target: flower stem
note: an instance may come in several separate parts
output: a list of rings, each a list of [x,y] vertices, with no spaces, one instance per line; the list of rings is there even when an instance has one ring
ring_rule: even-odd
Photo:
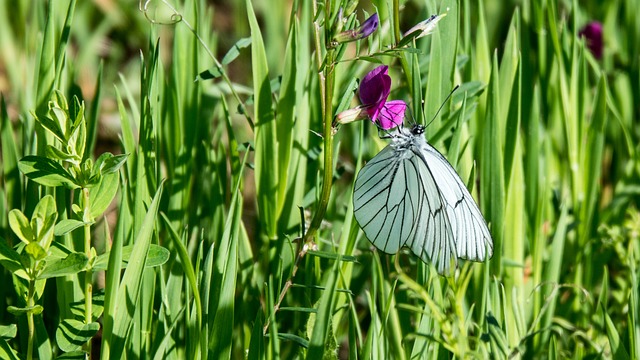
[[[32,311],[27,312],[28,326],[28,341],[27,356],[27,360],[33,359],[33,348],[34,344],[35,336],[34,315]],[[29,280],[29,286],[27,304],[27,308],[31,309],[35,306],[35,302],[34,298],[35,294],[35,280]]]
[[[333,113],[332,102],[335,79],[335,53],[332,49],[327,51],[324,75],[325,84],[324,103],[323,115],[324,119],[324,169],[322,189],[319,203],[309,228],[304,237],[304,243],[308,243],[312,240],[320,226],[325,215],[330,196],[333,177]]]
[[[84,249],[85,253],[91,262],[92,253],[91,250],[91,236],[90,225],[91,221],[90,204],[90,198],[89,189],[85,188],[82,189],[84,209],[83,213],[84,229]],[[92,271],[90,267],[85,273],[85,323],[89,325],[92,321]],[[85,349],[90,355],[91,351],[91,339],[85,344]]]

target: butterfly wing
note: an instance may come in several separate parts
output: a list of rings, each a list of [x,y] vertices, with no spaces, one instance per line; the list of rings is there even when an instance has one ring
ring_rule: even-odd
[[[357,177],[353,194],[354,212],[355,217],[369,240],[381,251],[392,254],[397,252],[409,236],[416,216],[416,207],[412,198],[407,196],[403,178],[408,179],[405,173],[406,169],[401,159],[397,158],[396,152],[393,147],[388,145],[362,168]]]
[[[433,263],[440,274],[449,274],[452,261],[456,263],[458,257],[471,260],[482,261],[493,252],[491,236],[482,215],[466,187],[455,171],[444,157],[420,136],[413,139],[412,145],[394,148],[391,144],[385,148],[362,168],[357,177],[353,196],[355,217],[369,240],[380,250],[387,253],[396,253],[402,245],[406,245],[424,261]]]
[[[420,145],[422,158],[438,185],[439,192],[442,202],[446,204],[445,209],[452,231],[456,249],[456,254],[458,258],[476,261],[483,261],[493,255],[493,244],[491,235],[483,216],[468,190],[457,173],[443,155],[425,141],[421,141]]]
[[[451,225],[443,201],[434,178],[420,153],[420,149],[416,147],[393,148],[390,144],[364,166],[357,177],[354,189],[354,215],[369,240],[381,251],[392,254],[397,252],[401,246],[406,245],[424,261],[433,263],[441,274],[449,273],[451,262],[456,260],[456,249]]]

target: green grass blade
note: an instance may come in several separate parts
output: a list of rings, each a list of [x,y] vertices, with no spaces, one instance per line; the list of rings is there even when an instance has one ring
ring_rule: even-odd
[[[277,125],[277,139],[278,161],[283,165],[278,167],[278,176],[277,209],[276,214],[280,217],[290,218],[295,211],[290,207],[285,209],[287,192],[288,176],[290,169],[288,165],[290,162],[293,143],[293,136],[294,132],[296,100],[297,96],[295,89],[298,74],[296,60],[298,56],[298,33],[296,22],[292,21],[289,33],[289,37],[284,58],[285,60],[281,87],[278,101],[276,121]]]
[[[333,309],[333,305],[335,298],[335,290],[337,283],[338,270],[340,261],[335,261],[332,269],[327,275],[323,284],[325,288],[321,297],[318,308],[318,312],[313,323],[307,356],[308,360],[322,359],[334,349],[325,347],[330,337],[334,336],[333,333],[331,320]]]
[[[492,272],[500,275],[502,266],[502,247],[504,223],[504,202],[503,147],[503,137],[499,119],[500,99],[497,53],[494,53],[492,73],[487,100],[488,104],[481,142],[482,154],[480,169],[481,174],[480,201],[485,216],[490,225],[494,243],[494,253],[491,263]]]
[[[136,304],[139,297],[147,253],[153,233],[160,199],[162,192],[162,185],[160,185],[141,224],[140,230],[137,234],[130,260],[118,289],[118,292],[112,314],[114,315],[113,325],[113,329],[111,333],[103,333],[103,337],[110,343],[108,355],[109,359],[118,359],[122,358],[125,347],[127,343],[129,330],[131,327]]]
[[[242,196],[237,189],[231,204],[231,209],[226,222],[222,239],[216,244],[215,255],[214,273],[212,287],[216,291],[211,295],[219,297],[214,298],[214,305],[209,308],[210,313],[215,315],[212,322],[210,319],[211,331],[209,342],[209,357],[215,357],[221,359],[231,359],[231,354],[233,339],[234,313],[235,293],[237,274],[238,241],[242,209]]]
[[[267,235],[271,239],[276,237],[277,198],[273,195],[277,192],[279,167],[284,165],[279,162],[277,154],[277,128],[272,108],[271,91],[268,67],[262,34],[253,10],[251,1],[247,0],[246,4],[251,32],[252,43],[251,48],[254,98],[255,136],[255,174],[257,199],[261,225]]]

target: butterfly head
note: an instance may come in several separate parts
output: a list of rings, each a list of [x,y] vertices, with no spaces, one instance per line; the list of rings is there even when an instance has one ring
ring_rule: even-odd
[[[425,130],[425,126],[420,124],[414,124],[411,128],[410,130],[411,132],[414,136],[421,135],[423,134]]]

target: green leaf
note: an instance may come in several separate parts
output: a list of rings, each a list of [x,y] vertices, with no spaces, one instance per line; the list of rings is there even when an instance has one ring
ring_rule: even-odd
[[[56,331],[56,341],[61,350],[65,352],[70,352],[80,350],[82,346],[96,334],[100,328],[100,324],[96,322],[86,324],[80,321],[72,319],[66,319],[61,322]]]
[[[84,222],[79,220],[73,219],[64,219],[59,222],[55,225],[54,232],[54,236],[63,236],[84,225]]]
[[[0,325],[0,338],[9,339],[15,338],[17,334],[17,325],[13,324],[9,324],[11,325]]]
[[[102,154],[96,161],[95,165],[99,170],[101,175],[116,173],[122,166],[126,161],[128,157],[128,154],[113,155],[113,154],[107,152]]]
[[[309,347],[309,341],[299,336],[293,334],[287,333],[278,333],[278,337],[282,340],[292,341],[300,346],[305,349]],[[327,357],[324,359],[331,359],[331,357]]]
[[[46,251],[44,249],[39,243],[35,242],[31,242],[25,246],[25,252],[33,259],[37,261],[40,260],[44,259],[47,255]]]
[[[89,258],[84,253],[73,253],[62,259],[56,259],[50,262],[48,260],[42,272],[39,274],[38,279],[45,279],[53,277],[57,277],[76,274],[84,270]]]
[[[170,255],[169,250],[161,246],[154,244],[150,244],[145,265],[146,268],[156,267],[164,264],[168,259]],[[98,256],[93,266],[93,270],[96,271],[106,270],[110,253],[111,252],[107,252]],[[134,245],[129,245],[122,248],[122,262],[121,267],[122,269],[126,268],[134,248]]]
[[[74,179],[60,164],[48,158],[37,156],[26,156],[19,161],[18,167],[27,177],[41,185],[52,187],[65,186],[68,188],[73,189],[79,188]]]
[[[241,49],[248,47],[251,43],[251,37],[246,37],[248,38],[243,38],[237,41],[229,50],[225,55],[221,61],[222,65],[226,65],[230,63],[238,57]]]
[[[56,357],[56,360],[85,360],[89,358],[88,354],[84,351],[78,350],[79,351],[68,352],[60,355]]]
[[[221,77],[223,73],[222,74],[222,69],[216,65],[215,65],[210,68],[198,74],[196,81],[201,80],[206,80],[215,79]]]
[[[53,160],[64,161],[75,164],[79,164],[82,159],[77,156],[75,156],[53,146],[47,144],[46,150],[46,154],[47,158],[49,158]]]
[[[8,312],[16,316],[26,315],[27,314],[31,313],[35,315],[40,315],[43,311],[43,307],[40,305],[34,305],[36,306],[20,308],[13,306],[8,306],[7,309]]]
[[[94,219],[102,215],[106,210],[113,200],[118,190],[119,175],[116,171],[103,176],[97,186],[91,189],[89,201],[90,205],[90,215],[92,219]]]
[[[35,240],[35,235],[32,229],[29,221],[23,213],[19,209],[14,209],[9,212],[8,216],[9,224],[15,235],[23,242],[27,244]]]
[[[9,345],[3,338],[0,338],[0,358],[10,360],[20,360],[16,351],[12,348]]]
[[[615,324],[602,304],[600,304],[601,313],[604,318],[605,322],[605,328],[611,349],[611,354],[613,359],[620,360],[625,360],[630,359],[629,353],[627,351],[624,345],[621,341],[621,339]]]
[[[10,272],[26,280],[29,280],[25,270],[20,259],[20,255],[16,251],[10,247],[8,245],[4,239],[0,237],[0,264],[6,268]]]
[[[53,231],[57,217],[56,204],[52,195],[45,195],[38,203],[32,216],[31,225],[32,230],[36,232],[36,241],[38,241],[45,251],[49,248],[54,236]]]

